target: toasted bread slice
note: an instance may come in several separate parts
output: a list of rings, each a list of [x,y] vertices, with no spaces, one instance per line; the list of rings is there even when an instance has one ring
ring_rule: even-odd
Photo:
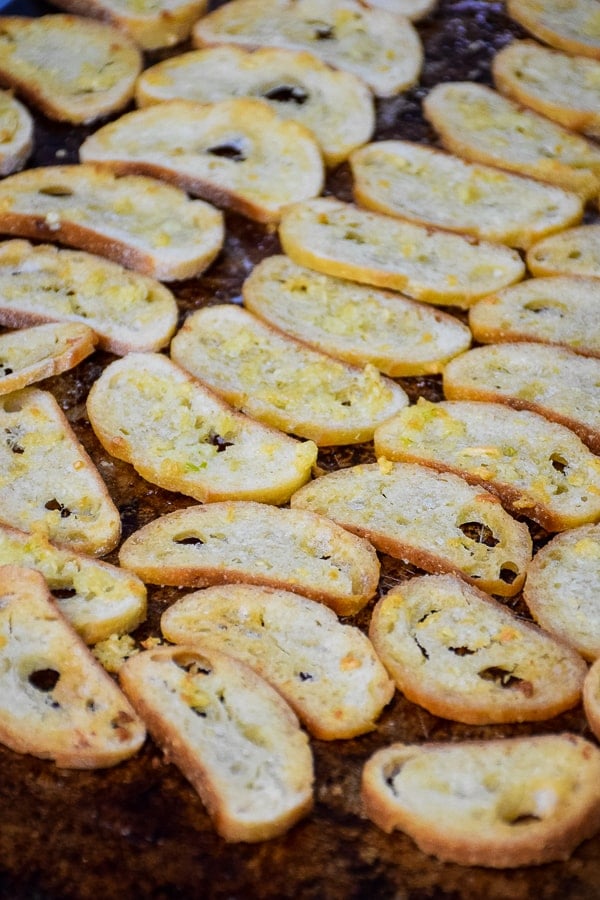
[[[530,623],[518,618],[502,604],[454,575],[427,575],[404,582],[391,590],[375,605],[368,633],[378,655],[405,696],[437,716],[469,724],[485,724],[547,720],[580,703],[587,666],[576,650]]]
[[[386,10],[393,13],[405,16],[411,21],[418,21],[428,16],[435,10],[438,5],[438,0],[369,0],[369,6]]]
[[[589,670],[584,683],[583,696],[583,702],[585,714],[590,727],[596,738],[600,738],[600,661],[596,660],[592,665]]]
[[[448,400],[477,400],[506,403],[516,409],[529,409],[574,431],[595,454],[600,453],[600,359],[586,358],[570,350],[534,342],[510,342],[475,348],[448,363],[444,371],[443,381],[444,393]]]
[[[292,203],[321,194],[324,178],[324,168],[320,149],[311,132],[295,121],[284,121],[263,101],[246,98],[236,98],[206,105],[184,100],[173,100],[132,112],[103,127],[87,138],[80,147],[80,157],[83,162],[103,164],[115,172],[151,175],[168,181],[192,195],[236,211],[260,222],[274,222],[279,220],[282,208]]]
[[[242,96],[253,97],[267,102],[281,119],[292,119],[307,127],[316,137],[327,165],[333,167],[344,161],[352,150],[368,141],[374,131],[375,115],[373,96],[365,84],[349,72],[334,70],[310,53],[273,47],[261,48],[253,51],[230,44],[187,53],[165,60],[145,70],[137,81],[136,98],[139,107],[175,99],[184,99],[206,104]]]
[[[368,541],[350,533],[326,517],[301,509],[285,509],[249,502],[225,502],[190,507],[161,517],[138,530],[123,543],[119,556],[121,565],[136,572],[145,582],[195,587],[242,582],[292,591],[326,604],[340,615],[354,615],[375,595],[379,576],[379,563],[375,551]]]
[[[356,150],[349,159],[354,181],[353,191],[356,201],[367,208],[426,225],[430,225],[519,248],[526,248],[541,238],[579,222],[583,215],[583,203],[576,194],[488,166],[466,162],[460,158],[412,142],[392,140],[373,143]]]
[[[378,751],[368,760],[363,770],[362,796],[367,816],[386,832],[398,829],[408,833],[423,852],[460,865],[502,868],[536,865],[566,860],[581,842],[595,834],[600,827],[600,802],[597,786],[600,775],[600,752],[596,745],[574,734],[562,733],[477,741],[434,743],[418,745],[394,744]]]
[[[97,340],[95,333],[86,325],[75,323],[51,323],[21,330],[0,334],[0,394],[5,394],[75,367],[78,363],[94,351]]]
[[[588,276],[594,278],[600,278],[600,224],[585,224],[542,239],[529,249],[526,257],[528,269],[535,277],[566,275]]]
[[[125,107],[133,98],[136,79],[142,69],[142,56],[138,47],[119,30],[109,25],[81,17],[57,13],[38,17],[0,16],[0,83],[15,90],[25,100],[51,118],[76,124],[88,123]]]
[[[600,61],[551,49],[530,40],[512,42],[497,53],[492,60],[492,70],[495,86],[503,94],[562,125],[567,128],[594,137],[600,137]]]
[[[188,495],[204,502],[228,499],[260,500],[271,503],[282,503],[309,478],[317,455],[316,445],[310,441],[300,442],[253,420],[234,410],[207,388],[170,360],[159,354],[129,354],[122,359],[109,364],[88,394],[87,408],[92,428],[107,451],[132,465],[147,480],[166,489]]]
[[[142,722],[112,679],[97,662],[57,608],[40,573],[20,566],[1,566],[0,571],[0,741],[14,751],[52,760],[61,767],[87,769],[112,766],[134,755],[144,742],[146,733]]]
[[[313,762],[309,742],[290,707],[272,687],[241,661],[212,649],[183,646],[146,651],[130,658],[118,672],[121,684],[168,759],[176,764],[200,796],[220,836],[228,841],[256,842],[272,838],[283,833],[311,810],[313,802]]]
[[[284,250],[297,263],[326,274],[403,292],[416,299],[437,304],[467,307],[481,297],[521,279],[524,273],[524,266],[517,252],[502,245],[475,241],[464,236],[433,229],[373,212],[327,197],[295,204],[284,211],[278,233]]]
[[[557,535],[537,552],[528,568],[523,597],[533,617],[545,631],[569,643],[587,660],[593,661],[600,656],[600,525],[586,525]]]
[[[290,502],[294,509],[306,509],[331,518],[344,527],[368,539],[379,550],[431,572],[456,572],[487,591],[505,596],[515,595],[522,586],[532,550],[531,540],[526,526],[515,521],[491,494],[468,484],[458,476],[437,473],[423,466],[382,461],[378,464],[370,464],[344,468],[318,478],[294,494]]]
[[[231,43],[248,47],[271,46],[308,51],[334,67],[348,71],[362,79],[378,97],[392,96],[410,87],[418,81],[423,62],[423,51],[418,33],[404,16],[369,7],[353,0],[233,0],[200,19],[193,28],[193,41],[196,47]]]
[[[95,340],[101,348],[120,355],[134,351],[157,350],[166,345],[176,328],[178,312],[175,298],[171,291],[157,281],[90,253],[60,249],[48,244],[33,245],[25,240],[15,240],[0,243],[0,323],[12,328],[54,320],[66,323],[72,328],[90,327],[96,334]],[[53,326],[64,329],[67,325]]]
[[[274,326],[315,348],[354,365],[373,365],[385,374],[394,377],[439,373],[448,359],[469,348],[471,335],[467,327],[455,317],[397,294],[329,276],[298,265],[284,255],[273,255],[258,263],[245,281],[242,288],[244,305],[253,313]]]
[[[507,11],[510,16],[532,34],[547,44],[570,53],[600,59],[600,29],[598,25],[598,9],[596,0],[533,0],[507,0]]]
[[[600,516],[600,461],[571,430],[528,410],[515,410],[503,404],[471,401],[447,401],[433,403],[420,399],[418,403],[402,411],[375,432],[376,453],[388,458],[424,464],[441,471],[455,472],[474,484],[479,484],[499,495],[504,505],[514,513],[528,516],[549,531],[561,531],[598,520]]]
[[[56,242],[104,256],[118,263],[164,281],[171,281],[195,276],[204,271],[220,252],[224,238],[223,214],[203,201],[190,199],[184,192],[173,186],[145,176],[119,176],[93,165],[36,167],[0,181],[0,233]]]
[[[398,384],[383,377],[371,364],[362,369],[340,361],[311,348],[265,323],[246,310],[230,303],[203,308],[190,315],[171,343],[171,358],[206,384],[236,408],[269,426],[312,440],[319,446],[359,443],[372,439],[375,427],[409,403],[407,394]]]
[[[436,85],[424,100],[423,107],[425,116],[438,133],[445,148],[467,160],[491,165],[537,179],[576,193],[586,202],[596,197],[600,189],[600,147],[540,115],[519,105],[488,87],[474,82],[448,82]]]
[[[355,626],[341,624],[333,612],[322,604],[291,592],[245,584],[232,584],[209,588],[186,595],[166,610],[161,617],[161,630],[170,642],[220,650],[241,660],[277,689],[293,709],[312,735],[322,740],[346,739],[372,730],[379,715],[393,695],[394,686],[365,635]]]
[[[119,541],[121,524],[119,514],[96,468],[75,435],[59,405],[51,393],[29,387],[0,397],[0,433],[4,436],[0,448],[2,456],[0,488],[0,521],[26,531],[42,531],[52,540],[66,545],[75,551],[97,556],[106,555]]]
[[[482,343],[492,343],[500,341],[534,341],[563,346],[583,355],[600,357],[600,334],[597,327],[600,298],[600,280],[595,278],[560,276],[551,277],[540,277],[526,280],[481,300],[469,309],[469,323],[475,339]]]
[[[33,150],[33,120],[28,110],[7,91],[0,91],[0,176],[6,176],[23,168]]]

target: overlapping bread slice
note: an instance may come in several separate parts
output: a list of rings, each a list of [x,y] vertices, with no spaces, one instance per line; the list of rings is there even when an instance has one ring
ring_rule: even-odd
[[[493,343],[501,341],[534,341],[563,346],[583,355],[600,357],[600,333],[598,329],[598,310],[600,302],[600,279],[592,277],[557,276],[532,278],[498,292],[477,302],[469,311],[469,324],[475,339],[482,343]],[[600,239],[600,228],[597,233]]]
[[[327,196],[294,204],[284,211],[279,228],[279,235],[284,251],[297,263],[330,275],[403,292],[414,298],[427,302],[468,307],[480,297],[520,280],[524,273],[524,266],[517,252],[502,245],[475,240],[362,209]]]
[[[409,403],[407,394],[398,384],[382,376],[372,364],[360,369],[315,350],[263,322],[248,311],[230,303],[203,308],[190,315],[172,341],[170,351],[172,359],[206,384],[236,408],[269,426],[312,440],[319,446],[358,443],[372,439],[375,427]]]
[[[583,214],[583,203],[575,194],[489,166],[466,162],[458,157],[409,141],[389,140],[369,144],[353,152],[349,160],[354,180],[353,191],[355,200],[364,207],[426,225],[430,225],[519,248],[526,248],[541,238],[579,222]]]
[[[254,97],[268,103],[282,119],[292,119],[309,128],[317,139],[327,165],[333,167],[344,161],[350,152],[370,139],[375,125],[374,99],[364,82],[349,72],[334,70],[311,53],[274,47],[260,48],[254,51],[231,45],[222,45],[179,55],[156,64],[143,72],[136,84],[136,100],[140,107],[179,98],[206,104],[242,96]]]
[[[150,650],[131,657],[119,671],[121,684],[168,759],[176,764],[199,794],[220,836],[228,841],[256,842],[272,838],[283,833],[311,810],[313,802],[313,761],[309,742],[290,707],[272,687],[241,661],[212,649],[183,646]]]
[[[242,289],[244,305],[253,313],[274,326],[319,350],[355,365],[372,365],[392,377],[439,373],[448,359],[469,348],[471,339],[469,329],[458,319],[431,306],[413,301],[404,296],[326,275],[296,264],[285,255],[275,254],[258,263],[245,281]]]
[[[586,277],[600,278],[600,224],[584,224],[544,238],[529,248],[526,258],[528,270],[536,277],[564,275],[574,275]]]
[[[233,0],[200,19],[193,28],[192,39],[196,47],[231,43],[248,47],[271,46],[308,51],[334,67],[351,72],[366,82],[376,96],[392,96],[410,87],[418,80],[423,62],[423,51],[418,33],[404,16],[369,7],[353,0]]]
[[[410,835],[423,852],[460,865],[505,868],[565,861],[582,841],[593,836],[600,827],[600,805],[597,786],[600,775],[600,752],[595,744],[575,734],[560,733],[479,741],[452,741],[413,745],[396,743],[377,751],[367,762],[363,770],[362,796],[367,816],[386,832],[398,829]]]
[[[29,387],[0,397],[0,472],[0,521],[26,531],[41,531],[51,540],[68,546],[73,550],[95,556],[105,555],[119,542],[121,525],[119,514],[99,473],[75,435],[68,421],[51,392]]]
[[[423,102],[423,113],[439,135],[445,148],[468,160],[491,165],[537,179],[577,193],[586,201],[596,197],[600,189],[600,148],[591,141],[514,102],[488,87],[474,82],[448,82],[435,85]]]
[[[146,733],[144,726],[132,707],[112,679],[95,660],[87,648],[58,610],[40,573],[20,566],[1,566],[0,572],[0,741],[15,751],[53,760],[61,767],[86,769],[112,766],[134,755],[144,742]]]
[[[212,648],[234,656],[252,668],[280,692],[313,736],[323,740],[347,739],[372,730],[379,715],[393,695],[394,687],[365,634],[355,626],[341,624],[333,612],[322,604],[291,592],[247,584],[230,584],[205,589],[184,596],[165,611],[161,618],[161,631],[170,642],[195,646],[200,650]]]
[[[46,324],[0,334],[0,394],[5,394],[73,368],[82,360],[94,351],[98,336],[85,324],[67,322]]]
[[[51,118],[76,124],[88,123],[121,109],[133,98],[135,82],[142,68],[142,55],[137,46],[119,30],[107,24],[82,17],[56,13],[37,17],[0,16],[0,83],[14,90],[25,100]]]
[[[0,243],[0,323],[10,327],[17,327],[49,321],[71,323],[70,328],[89,327],[94,330],[99,346],[118,355],[133,351],[158,350],[167,343],[175,330],[178,316],[177,304],[171,291],[156,280],[90,253],[57,248],[47,244],[32,244],[28,241],[17,239]]]
[[[193,200],[176,187],[145,176],[118,176],[96,165],[82,165],[38,167],[13,175],[0,182],[0,233],[56,242],[104,256],[118,263],[166,282],[196,276],[205,270],[220,252],[224,238],[223,214],[202,200]]]
[[[5,176],[17,171],[23,167],[31,154],[33,147],[34,134],[33,129],[33,120],[29,112],[24,105],[14,98],[10,92],[0,90],[0,176]]]
[[[598,25],[598,9],[596,0],[536,0],[508,0],[507,9],[508,15],[545,43],[570,53],[596,58],[600,58],[600,29]]]
[[[252,502],[231,501],[194,506],[162,516],[132,534],[123,544],[119,553],[120,563],[150,583],[196,587],[242,582],[291,591],[323,603],[340,615],[354,615],[375,595],[379,576],[379,562],[375,551],[369,542],[347,531],[330,519],[307,510],[280,508]]]
[[[26,567],[40,572],[44,577],[58,608],[86,644],[95,644],[112,636],[130,632],[146,619],[146,590],[144,584],[131,572],[97,559],[73,551],[62,545],[54,545],[41,533],[28,534],[6,525],[0,525],[0,565]]]
[[[412,21],[418,21],[426,17],[434,11],[438,4],[438,0],[369,0],[368,5],[377,8],[385,9],[393,13],[405,16]]]
[[[583,704],[586,718],[595,737],[600,740],[600,661],[596,660],[592,665],[589,670],[584,683],[583,696]]]
[[[92,428],[107,451],[132,465],[147,480],[168,490],[179,492],[203,501],[242,499],[282,503],[309,478],[317,455],[317,446],[311,441],[301,442],[257,422],[236,411],[206,387],[162,354],[132,353],[108,365],[88,394],[87,409]]]
[[[234,210],[260,222],[279,221],[283,206],[321,194],[324,178],[324,167],[320,148],[311,131],[293,120],[281,120],[271,107],[259,100],[241,97],[205,105],[186,100],[172,100],[129,113],[104,126],[87,138],[80,147],[80,159],[85,163],[99,163],[120,174],[133,173],[161,178],[197,197]]]
[[[512,518],[490,493],[470,485],[457,475],[437,473],[426,467],[412,464],[392,463],[383,460],[378,464],[362,465],[341,469],[316,479],[293,495],[291,502],[293,509],[305,509],[330,517],[344,527],[369,539],[377,549],[431,572],[455,572],[489,592],[507,596],[515,595],[523,584],[526,567],[531,557],[531,539],[526,527]]]
[[[515,513],[527,516],[549,531],[561,531],[598,520],[600,516],[600,461],[571,430],[528,410],[515,410],[504,404],[474,401],[446,401],[431,403],[420,398],[417,404],[407,408],[378,428],[375,434],[376,454],[392,459],[420,463],[441,471],[455,472],[474,484],[479,484],[499,495],[504,506]]]

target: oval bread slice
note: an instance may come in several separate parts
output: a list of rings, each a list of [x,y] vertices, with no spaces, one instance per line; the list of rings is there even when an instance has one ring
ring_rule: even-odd
[[[15,89],[22,98],[51,118],[78,124],[87,123],[123,108],[133,98],[135,82],[142,68],[142,55],[137,46],[120,31],[110,25],[82,17],[56,13],[39,17],[7,16],[0,17],[0,82],[6,87]]]
[[[563,275],[573,275],[600,278],[600,224],[587,224],[569,229],[541,240],[529,248],[526,259],[528,268],[535,277]]]
[[[15,99],[9,91],[0,91],[0,176],[6,176],[21,169],[25,164],[33,149],[33,120],[29,112],[24,105]]]
[[[332,518],[344,527],[369,539],[377,549],[431,572],[456,572],[488,591],[505,596],[515,595],[522,586],[526,567],[531,557],[531,540],[526,527],[512,518],[492,495],[468,484],[459,476],[437,473],[423,466],[382,461],[378,464],[362,465],[341,469],[318,478],[293,495],[291,502],[294,509],[307,509]]]
[[[353,0],[233,0],[199,20],[194,27],[192,36],[195,47],[223,44],[235,44],[248,47],[273,46],[310,52],[333,67],[348,71],[362,79],[378,97],[392,96],[410,87],[418,81],[423,61],[423,51],[418,33],[404,16],[368,7]]]
[[[592,731],[598,740],[600,737],[600,661],[596,660],[592,665],[589,670],[584,683],[583,696],[583,704],[586,717]]]
[[[523,592],[523,597],[534,619],[548,632],[569,643],[587,660],[592,661],[600,656],[600,525],[586,525],[557,535],[537,552],[527,569],[527,577]]]
[[[583,355],[600,357],[600,332],[598,328],[598,311],[600,304],[600,280],[595,278],[557,276],[533,278],[507,288],[477,302],[469,311],[469,324],[475,339],[482,343],[492,343],[500,341],[533,341],[563,346]]]
[[[97,340],[95,333],[86,325],[75,323],[53,323],[0,334],[0,394],[5,394],[73,368],[94,351]]]
[[[3,437],[0,447],[0,521],[26,531],[42,531],[51,540],[67,545],[73,550],[95,556],[102,556],[114,548],[120,539],[121,525],[119,514],[98,471],[80,443],[55,398],[50,392],[30,387],[0,397],[0,433]]]
[[[507,0],[507,11],[510,16],[532,34],[547,44],[573,54],[578,54],[600,59],[600,33],[597,0],[543,0]]]
[[[230,303],[203,308],[190,315],[172,341],[170,351],[172,359],[206,384],[236,408],[269,426],[315,441],[316,445],[350,444],[371,440],[377,426],[408,404],[408,397],[400,385],[383,377],[371,364],[360,370],[313,349],[264,323],[249,312]]]
[[[364,207],[404,219],[525,249],[540,238],[579,222],[583,214],[583,205],[577,195],[488,166],[469,163],[455,156],[413,142],[390,140],[369,144],[352,153],[349,161],[354,181],[353,190],[355,200]]]
[[[43,577],[39,572],[17,566],[1,566],[0,571],[0,741],[14,751],[52,760],[60,767],[88,769],[112,766],[134,755],[145,741],[145,728],[132,707],[112,679],[97,662],[54,604]]]
[[[115,262],[164,281],[169,281],[193,277],[203,272],[219,253],[224,239],[223,214],[201,200],[192,200],[178,188],[144,176],[118,176],[97,166],[83,165],[38,167],[9,177],[0,182],[0,232],[7,234],[60,243],[107,257]]]
[[[344,161],[351,151],[369,140],[374,129],[375,117],[373,97],[364,82],[349,72],[334,70],[310,53],[273,47],[260,48],[254,51],[231,45],[225,45],[189,52],[163,61],[145,70],[137,81],[136,98],[139,107],[174,99],[184,99],[206,104],[242,96],[253,97],[267,102],[281,119],[293,119],[311,130],[318,141],[327,165],[333,167]]]
[[[436,716],[468,724],[487,724],[547,720],[580,703],[587,666],[575,650],[567,644],[553,638],[536,626],[517,617],[503,605],[454,575],[426,575],[400,584],[382,598],[374,608],[368,633],[379,657],[404,695]]]
[[[418,21],[432,13],[436,8],[438,4],[438,0],[369,0],[368,6],[384,9],[396,14],[405,16],[412,21]]]
[[[438,470],[455,472],[474,484],[479,484],[499,495],[503,503],[510,511],[527,516],[549,531],[560,531],[598,520],[600,516],[600,461],[571,430],[528,410],[515,410],[503,404],[471,401],[447,401],[432,403],[420,399],[418,403],[402,411],[375,432],[375,446],[378,456],[428,465]]]
[[[435,86],[423,101],[424,115],[439,135],[445,148],[467,160],[491,165],[537,179],[576,193],[585,201],[596,197],[600,188],[600,149],[595,144],[540,115],[517,104],[486,86],[472,82],[446,82]]]
[[[326,517],[301,509],[285,509],[249,502],[224,502],[191,507],[165,515],[138,530],[123,543],[119,556],[121,565],[135,572],[146,582],[194,587],[243,582],[292,591],[328,605],[339,615],[354,615],[375,595],[379,576],[379,562],[375,551],[368,541],[350,533]]]
[[[460,865],[502,868],[535,865],[567,860],[579,843],[595,834],[600,826],[600,803],[597,786],[600,775],[600,752],[596,745],[574,734],[563,733],[481,741],[453,742],[417,745],[395,744],[377,751],[367,762],[363,770],[362,796],[367,816],[387,833],[399,829],[410,835],[423,852]]]
[[[403,292],[414,298],[427,302],[468,307],[480,297],[520,280],[524,273],[523,263],[517,252],[502,245],[475,241],[464,236],[433,229],[373,212],[327,197],[295,204],[284,211],[279,228],[279,236],[284,250],[296,263],[326,274]]]
[[[276,503],[285,503],[291,494],[309,478],[317,455],[317,448],[313,442],[300,442],[253,420],[232,409],[212,392],[174,363],[160,354],[132,354],[108,365],[89,392],[87,406],[90,423],[99,440],[109,453],[131,464],[143,478],[168,490],[179,492],[204,502],[228,499],[245,499]]]
[[[317,349],[355,365],[372,365],[391,377],[439,373],[449,359],[468,348],[471,340],[469,329],[458,319],[446,313],[396,294],[326,275],[298,265],[284,255],[274,255],[262,260],[245,280],[242,288],[244,305],[253,313],[274,326]]]
[[[227,841],[255,842],[273,838],[285,832],[313,807],[313,761],[308,740],[290,707],[271,686],[240,661],[212,649],[181,646],[144,652],[128,659],[119,672],[121,684],[167,758],[178,766],[202,799],[219,835]]]
[[[81,162],[104,164],[117,173],[150,175],[172,183],[194,196],[234,210],[260,222],[278,222],[283,206],[320,194],[323,186],[324,168],[320,149],[311,132],[295,121],[282,119],[263,101],[246,98],[236,98],[206,105],[184,100],[172,100],[129,113],[104,126],[86,139],[80,147]]]
[[[198,591],[181,598],[164,612],[161,618],[161,631],[173,643],[216,649],[240,659],[276,688],[293,709],[312,735],[321,740],[347,739],[372,730],[379,715],[393,695],[394,687],[368,639],[358,627],[339,623],[334,613],[322,604],[290,592],[245,584],[229,584]]]

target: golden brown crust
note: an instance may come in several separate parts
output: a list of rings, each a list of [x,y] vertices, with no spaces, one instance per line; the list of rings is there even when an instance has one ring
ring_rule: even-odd
[[[92,329],[85,325],[76,323],[51,323],[0,335],[0,394],[5,394],[69,370],[75,366],[94,351],[98,338]]]

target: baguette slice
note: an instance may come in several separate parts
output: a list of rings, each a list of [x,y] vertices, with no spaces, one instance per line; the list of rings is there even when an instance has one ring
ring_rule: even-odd
[[[146,587],[134,574],[102,561],[71,551],[64,546],[53,545],[42,533],[28,534],[3,524],[0,528],[0,566],[19,566],[37,570],[44,576],[58,608],[86,644],[95,644],[112,636],[133,631],[146,618]]]
[[[173,360],[219,394],[228,403],[267,425],[312,440],[320,446],[358,443],[371,440],[376,427],[409,403],[408,397],[403,389],[393,381],[386,379],[370,364],[361,370],[313,349],[263,322],[248,311],[229,303],[203,308],[190,315],[171,343],[171,356]]]
[[[234,410],[181,368],[162,355],[135,353],[110,364],[91,388],[87,402],[88,415],[93,429],[105,449],[114,456],[132,464],[143,478],[168,490],[182,493],[204,502],[228,499],[260,500],[271,503],[285,503],[294,491],[308,479],[317,455],[317,448],[313,442],[300,442],[258,423]]]
[[[268,505],[249,502],[223,502],[191,507],[165,515],[138,530],[123,543],[119,556],[121,565],[135,572],[146,582],[193,587],[242,582],[291,591],[328,605],[339,615],[354,615],[375,595],[379,576],[379,564],[376,553],[368,541],[350,533],[326,517],[301,509],[280,509]]]
[[[352,150],[369,140],[374,130],[375,114],[373,97],[365,84],[349,72],[335,71],[310,53],[279,48],[262,48],[252,51],[230,44],[186,53],[163,61],[146,70],[137,80],[136,95],[138,106],[145,106],[174,99],[184,99],[206,104],[242,96],[252,97],[266,101],[282,119],[293,119],[308,128],[316,137],[327,165],[333,167],[344,161]]]
[[[428,465],[437,470],[455,472],[473,484],[479,484],[499,495],[503,503],[510,511],[527,516],[549,531],[561,531],[598,520],[600,516],[600,461],[571,430],[528,410],[516,410],[499,403],[460,401],[427,402],[420,398],[417,404],[402,411],[375,432],[375,446],[378,456]]]
[[[563,733],[481,741],[453,742],[418,745],[394,744],[375,752],[363,769],[362,796],[367,816],[387,833],[399,829],[409,834],[423,852],[460,865],[505,868],[543,864],[567,859],[581,842],[595,834],[600,826],[600,800],[597,787],[600,776],[600,752],[595,745],[574,734]]]
[[[573,275],[600,278],[600,224],[585,224],[545,238],[529,248],[526,259],[528,268],[535,277],[563,275]]]
[[[377,96],[392,96],[410,87],[418,81],[423,62],[423,51],[418,33],[404,16],[369,7],[353,0],[232,0],[227,4],[203,17],[194,26],[192,36],[196,47],[223,44],[234,44],[248,47],[273,46],[310,52],[333,67],[350,72],[363,80]]]
[[[394,686],[365,635],[355,626],[341,624],[333,612],[322,604],[290,592],[245,584],[231,584],[206,589],[184,596],[164,612],[161,618],[162,633],[170,642],[223,651],[242,661],[278,690],[313,736],[322,740],[347,739],[372,730],[379,715],[394,693]]]
[[[438,4],[438,0],[369,0],[367,5],[373,7],[383,9],[393,13],[405,16],[411,21],[419,21],[435,11]]]
[[[507,0],[507,11],[509,16],[545,43],[570,53],[600,59],[600,32],[597,0],[519,0]]]
[[[487,164],[528,176],[576,193],[585,201],[596,197],[600,188],[600,149],[594,143],[519,105],[486,86],[471,82],[448,82],[435,86],[424,100],[423,107],[425,116],[439,135],[445,148],[470,161]]]
[[[258,263],[243,284],[243,303],[250,311],[272,325],[323,352],[352,364],[362,366],[370,364],[392,377],[439,373],[450,358],[468,349],[471,339],[470,331],[459,319],[405,297],[319,273],[298,265],[284,255],[273,255]]]
[[[281,835],[311,810],[313,802],[313,770],[312,753],[306,736],[289,706],[271,686],[240,661],[212,649],[181,646],[144,652],[130,658],[120,669],[119,676],[123,687],[166,757],[180,769],[202,799],[219,835],[227,841],[257,842]]]
[[[16,239],[0,243],[0,324],[14,328],[49,321],[69,323],[45,328],[80,329],[88,326],[94,330],[97,343],[101,348],[120,355],[134,351],[157,350],[167,344],[177,325],[177,303],[171,291],[157,281],[90,253],[60,249],[48,244],[34,245],[24,240]]]
[[[224,230],[222,213],[203,201],[189,199],[183,191],[154,179],[141,176],[118,176],[92,164],[35,168],[9,177],[0,183],[0,232],[40,240],[46,239],[98,254],[147,275],[166,281],[193,277],[204,271],[216,257],[223,244]]]
[[[568,427],[596,454],[600,453],[600,360],[581,356],[570,350],[532,342],[520,342],[490,345],[473,349],[452,361],[445,368],[443,382],[445,397],[450,400],[477,400],[506,403],[516,409],[527,409]]]
[[[379,657],[404,695],[436,716],[468,724],[486,724],[547,720],[580,703],[587,666],[575,650],[566,643],[555,639],[534,625],[516,617],[504,606],[454,575],[425,575],[398,585],[378,602],[374,609],[368,633]]]
[[[173,100],[132,112],[101,128],[85,140],[80,148],[80,159],[85,163],[100,163],[118,174],[137,174],[154,176],[170,182],[192,195],[236,211],[260,222],[274,222],[279,220],[282,208],[291,203],[318,195],[323,187],[324,169],[320,148],[310,131],[295,121],[283,121],[264,101],[248,98],[236,98],[206,105],[186,100]]]
[[[492,73],[496,88],[503,94],[567,128],[596,138],[600,137],[600,61],[551,49],[530,40],[512,42],[496,54],[492,62]]]
[[[341,469],[318,478],[294,494],[291,500],[292,507],[328,516],[344,527],[368,539],[379,550],[431,572],[456,572],[485,590],[504,596],[515,595],[523,584],[526,567],[531,558],[531,540],[526,526],[515,521],[491,494],[469,485],[460,477],[450,474],[439,474],[423,466],[382,461],[378,464],[362,465]]]
[[[457,232],[519,248],[526,248],[541,238],[579,222],[583,215],[583,203],[576,194],[495,168],[466,162],[459,158],[419,144],[396,139],[369,144],[354,152],[349,160],[354,180],[354,198],[361,205],[373,210],[412,221]]]
[[[475,339],[482,343],[492,343],[500,341],[534,341],[565,347],[585,356],[600,357],[600,333],[598,329],[598,309],[600,305],[600,280],[593,278],[561,276],[557,275],[553,277],[540,277],[527,280],[518,285],[512,286],[479,301],[469,311],[469,324]]]
[[[0,394],[6,394],[73,368],[82,360],[94,351],[97,338],[94,332],[86,325],[75,323],[53,323],[1,334],[0,337]]]
[[[155,0],[151,3],[141,3],[137,0],[59,0],[54,5],[71,13],[109,22],[126,33],[144,50],[152,50],[170,47],[187,39],[194,23],[207,9],[207,0]]]
[[[586,717],[589,725],[596,738],[600,739],[600,660],[596,660],[592,665],[589,670],[584,683],[583,696],[583,704]]]
[[[524,266],[517,252],[502,245],[475,241],[464,236],[433,229],[373,212],[327,197],[295,204],[284,211],[278,233],[284,250],[296,263],[326,274],[403,292],[414,298],[427,302],[468,307],[480,297],[520,280],[524,273]]]
[[[33,120],[28,110],[7,91],[0,91],[0,176],[6,176],[23,168],[33,149]]]
[[[25,100],[51,118],[76,124],[88,123],[125,107],[133,98],[136,79],[142,68],[142,56],[138,47],[121,32],[112,26],[85,18],[57,13],[38,17],[0,16],[0,83],[15,90]]]
[[[96,468],[75,435],[59,405],[51,393],[29,387],[0,397],[0,433],[4,437],[0,446],[0,521],[25,531],[42,531],[50,540],[64,544],[75,551],[98,557],[107,553],[119,542],[121,525],[119,514]]]
[[[586,660],[593,661],[600,656],[600,525],[586,525],[557,535],[537,552],[528,568],[523,597],[533,617],[546,631],[567,642],[577,650]]]
[[[17,566],[1,566],[0,571],[0,686],[0,741],[14,751],[52,760],[60,767],[86,769],[112,766],[134,755],[144,742],[146,734],[143,724],[110,676],[104,671],[57,609],[41,573]]]

